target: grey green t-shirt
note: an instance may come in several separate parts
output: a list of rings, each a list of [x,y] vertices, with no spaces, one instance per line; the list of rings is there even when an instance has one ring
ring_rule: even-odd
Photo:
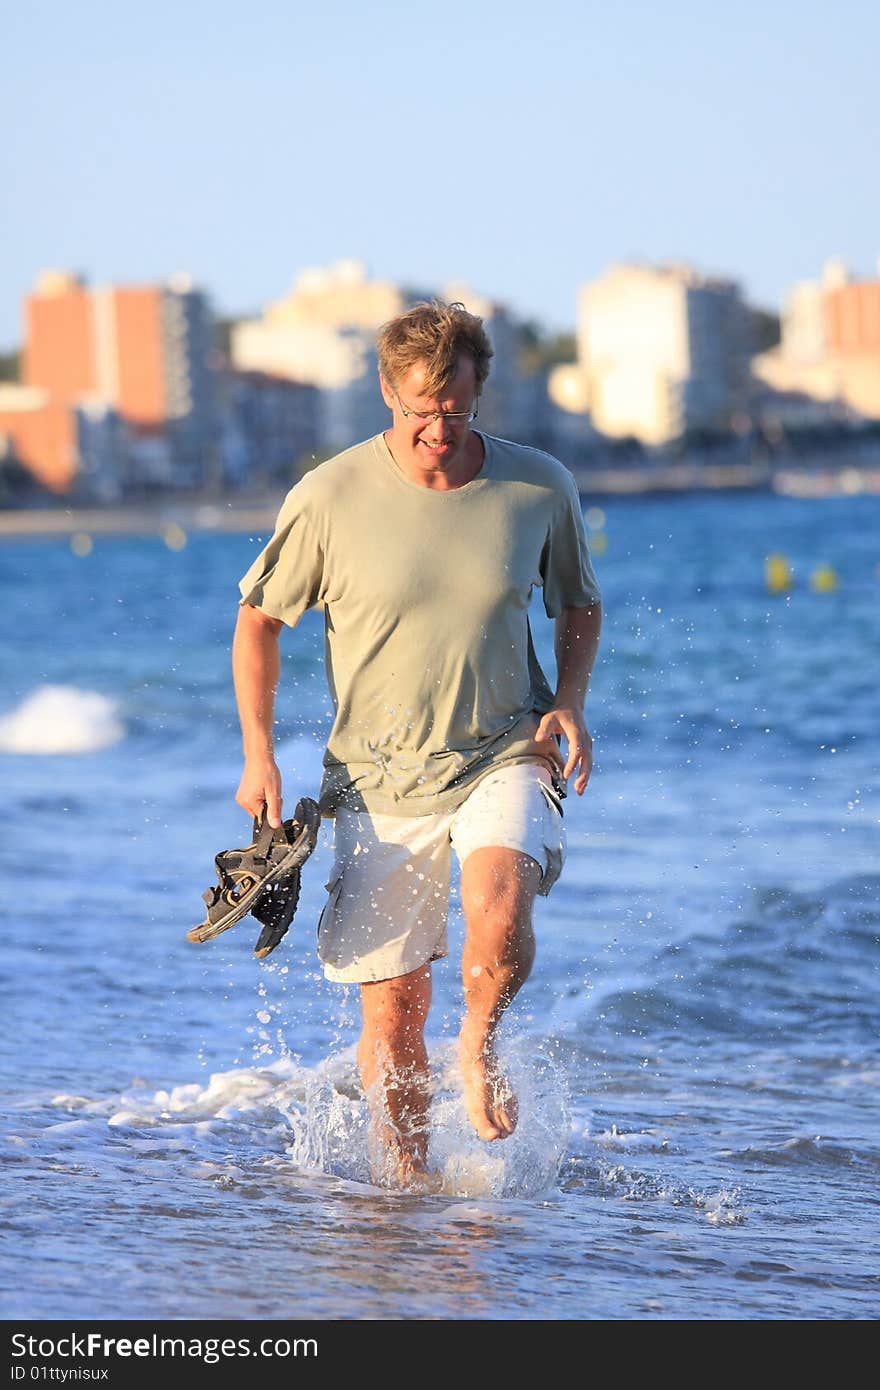
[[[552,706],[552,693],[534,652],[528,618],[532,586],[542,586],[545,612],[553,619],[566,607],[587,607],[599,598],[574,479],[563,464],[543,452],[483,434],[485,460],[477,477],[458,489],[438,492],[410,481],[397,466],[381,434],[321,464],[295,485],[282,505],[272,539],[240,582],[241,599],[292,627],[311,606],[324,605],[327,677],[336,714],[324,758],[321,809],[331,815],[339,804],[383,813],[415,815],[455,809],[479,778],[500,762],[542,756],[534,737],[538,715]]]

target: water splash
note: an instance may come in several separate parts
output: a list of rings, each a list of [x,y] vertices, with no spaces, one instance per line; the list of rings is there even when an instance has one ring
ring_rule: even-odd
[[[503,1141],[481,1142],[467,1119],[454,1047],[449,1044],[434,1051],[428,1166],[444,1194],[465,1197],[533,1197],[553,1189],[565,1152],[570,1129],[568,1098],[563,1078],[552,1061],[521,1044],[510,1046],[501,1054],[501,1062],[520,1100],[520,1121],[514,1134]],[[294,1137],[287,1152],[302,1167],[360,1182],[371,1182],[369,1154],[370,1115],[356,1075],[353,1054],[346,1059],[336,1058],[336,1075],[316,1075],[306,1089],[303,1104],[291,1103],[285,1110]]]
[[[330,1056],[311,1069],[287,1054],[268,1065],[236,1068],[211,1074],[206,1084],[184,1083],[157,1090],[140,1081],[121,1094],[99,1100],[63,1092],[53,1097],[52,1107],[77,1117],[91,1116],[115,1130],[163,1132],[166,1141],[187,1132],[196,1145],[221,1137],[232,1121],[239,1153],[262,1153],[261,1161],[276,1165],[282,1152],[301,1171],[377,1186],[371,1163],[371,1114],[359,1079],[353,1046]],[[479,1140],[467,1119],[455,1049],[451,1042],[434,1047],[428,1164],[434,1187],[445,1195],[469,1198],[529,1198],[554,1192],[571,1133],[568,1093],[555,1061],[521,1039],[500,1052],[500,1061],[519,1099],[520,1119],[516,1131],[507,1139],[490,1143]]]

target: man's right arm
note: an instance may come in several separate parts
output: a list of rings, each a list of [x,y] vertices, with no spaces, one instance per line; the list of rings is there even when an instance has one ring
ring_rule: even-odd
[[[280,675],[279,633],[284,623],[247,603],[240,606],[233,642],[232,657],[234,686],[242,732],[245,765],[235,800],[253,816],[258,817],[266,804],[270,824],[277,827],[281,822],[282,796],[281,775],[274,756],[273,730],[275,697]]]

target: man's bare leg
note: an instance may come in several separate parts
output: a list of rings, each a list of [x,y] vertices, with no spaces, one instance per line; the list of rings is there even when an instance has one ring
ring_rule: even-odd
[[[541,882],[542,869],[530,856],[506,848],[484,848],[469,854],[462,868],[462,901],[467,931],[462,963],[465,1012],[458,1044],[468,1116],[479,1137],[485,1140],[504,1138],[514,1131],[517,1120],[517,1101],[500,1069],[495,1050],[495,1034],[504,1011],[528,977],[534,960],[535,942],[531,919],[533,902]]]
[[[380,1170],[392,1164],[398,1179],[406,1185],[417,1185],[427,1171],[428,1111],[430,1096],[428,1060],[423,1036],[431,998],[431,969],[429,963],[408,975],[361,985],[363,1028],[357,1054],[361,1077],[373,1114],[374,1138],[381,1155]]]

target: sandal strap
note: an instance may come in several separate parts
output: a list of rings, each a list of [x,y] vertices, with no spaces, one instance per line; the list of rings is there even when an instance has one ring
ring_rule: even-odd
[[[260,817],[254,817],[253,828],[254,845],[253,854],[257,857],[268,860],[271,844],[277,833],[277,828],[270,825],[268,818],[267,807],[264,803]]]

